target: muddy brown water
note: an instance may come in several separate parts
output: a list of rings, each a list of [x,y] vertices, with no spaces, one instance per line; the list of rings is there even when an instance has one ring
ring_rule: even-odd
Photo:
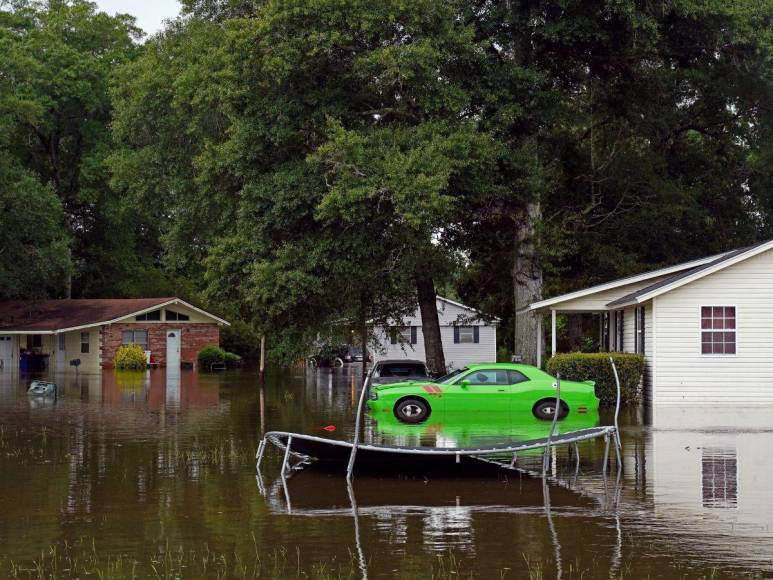
[[[441,577],[515,578],[672,578],[773,577],[773,408],[628,410],[622,415],[623,469],[602,475],[603,441],[582,442],[579,465],[566,448],[553,452],[547,482],[528,473],[541,467],[539,452],[517,458],[524,472],[507,476],[454,478],[357,474],[351,489],[342,475],[311,467],[293,473],[284,483],[279,477],[280,453],[269,448],[260,476],[256,476],[254,454],[263,430],[290,430],[344,439],[351,437],[359,383],[357,366],[331,370],[290,369],[271,373],[263,390],[250,368],[214,374],[152,372],[46,375],[61,386],[57,400],[27,397],[25,390],[32,377],[0,370],[0,578],[340,578],[418,578]],[[540,435],[548,426],[506,412],[495,417],[434,417],[425,425],[407,429],[384,417],[366,418],[364,440],[406,445],[465,445],[503,442]],[[611,415],[581,419],[578,427],[611,422]]]

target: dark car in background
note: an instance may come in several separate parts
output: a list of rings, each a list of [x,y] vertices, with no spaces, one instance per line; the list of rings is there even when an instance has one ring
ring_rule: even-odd
[[[425,379],[430,379],[425,363],[419,360],[393,359],[395,360],[383,360],[376,362],[373,368],[371,378],[371,383],[376,385],[396,383],[411,381],[419,381]]]

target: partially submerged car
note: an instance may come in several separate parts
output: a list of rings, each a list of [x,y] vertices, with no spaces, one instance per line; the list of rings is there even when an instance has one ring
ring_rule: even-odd
[[[376,362],[373,368],[371,376],[371,384],[374,385],[411,382],[416,381],[427,381],[431,380],[428,374],[426,366],[424,362],[419,360],[401,359],[396,359],[392,360],[383,360]]]
[[[391,412],[399,420],[406,423],[422,423],[435,411],[493,412],[529,410],[537,419],[552,420],[556,411],[556,379],[537,367],[515,363],[470,364],[437,380],[409,380],[372,386],[368,405],[373,412]],[[561,380],[561,404],[557,414],[560,420],[571,412],[585,413],[598,411],[599,402],[592,381],[580,382]]]

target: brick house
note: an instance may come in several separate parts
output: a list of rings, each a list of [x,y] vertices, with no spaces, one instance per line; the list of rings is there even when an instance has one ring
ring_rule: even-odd
[[[175,297],[166,298],[47,300],[42,302],[14,301],[0,302],[0,369],[24,368],[32,360],[56,370],[64,370],[73,360],[80,360],[80,370],[89,371],[113,367],[115,354],[119,347],[126,344],[139,344],[149,355],[152,362],[163,367],[196,366],[198,352],[205,346],[212,345],[219,346],[219,327],[230,323],[218,317]]]

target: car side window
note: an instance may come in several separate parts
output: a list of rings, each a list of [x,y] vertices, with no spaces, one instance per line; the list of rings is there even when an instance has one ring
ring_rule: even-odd
[[[468,381],[470,385],[480,386],[495,385],[510,385],[507,371],[503,370],[483,370],[475,370],[462,379]]]
[[[523,374],[519,371],[514,370],[510,370],[506,372],[508,372],[509,378],[509,384],[515,384],[529,381],[530,379]]]

